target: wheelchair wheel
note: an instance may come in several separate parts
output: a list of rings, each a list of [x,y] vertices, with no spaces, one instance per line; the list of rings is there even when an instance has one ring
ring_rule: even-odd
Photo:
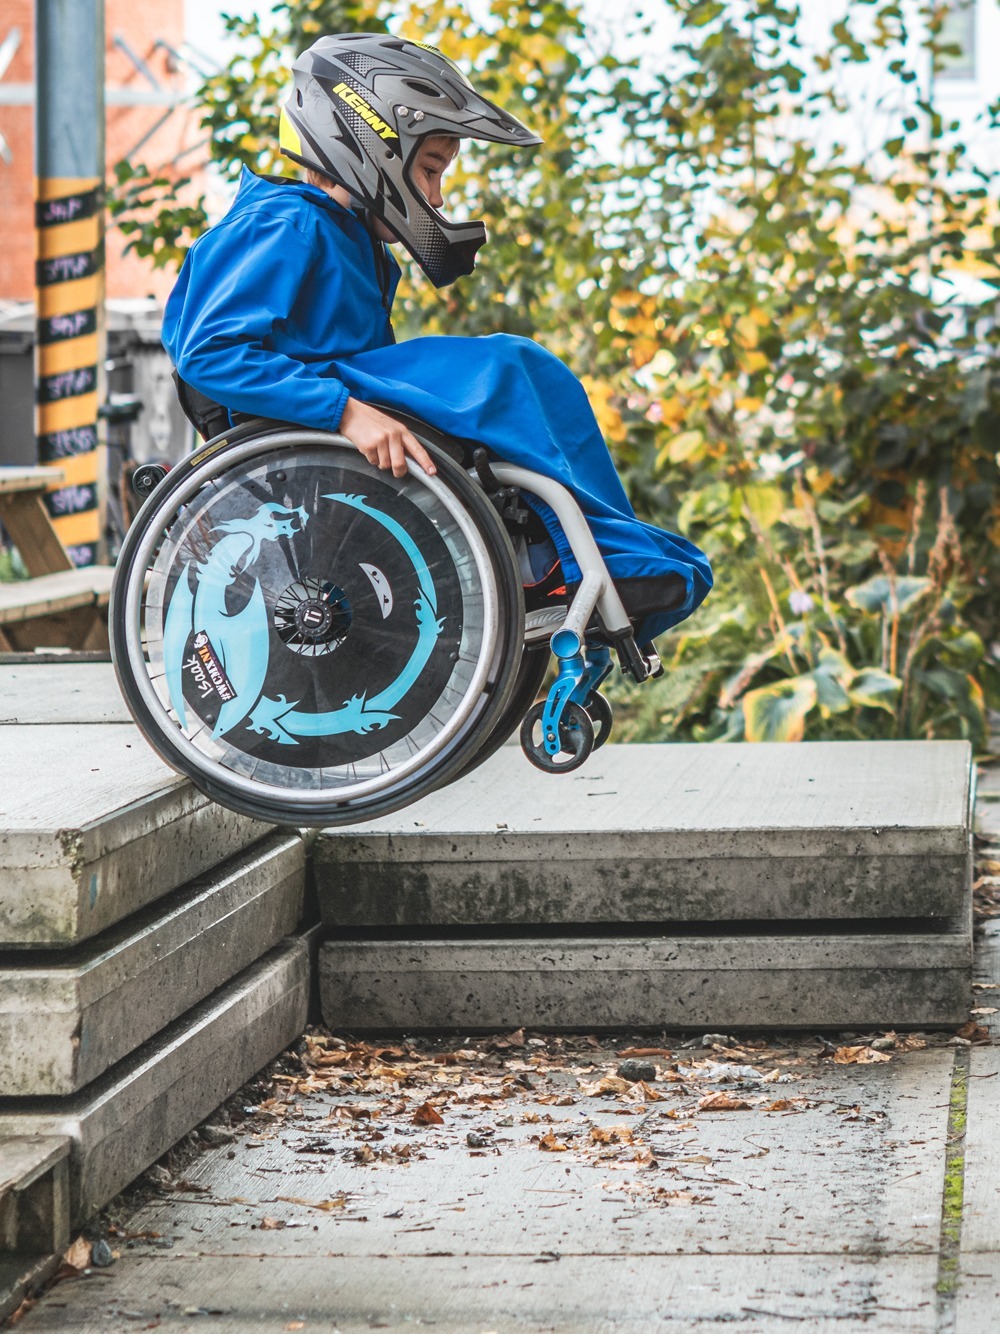
[[[123,546],[111,597],[112,650],[120,685],[137,723],[163,758],[219,803],[269,822],[299,825],[342,825],[388,813],[460,775],[504,715],[522,658],[523,599],[509,540],[489,501],[458,466],[430,444],[439,472],[431,478],[414,466],[402,480],[373,468],[343,436],[291,427],[265,430],[258,422],[211,443],[169,473],[144,505]]]
[[[525,644],[514,682],[506,707],[490,733],[463,769],[461,777],[476,768],[492,756],[513,735],[517,732],[526,714],[537,698],[541,690],[551,657],[548,640],[542,643]]]

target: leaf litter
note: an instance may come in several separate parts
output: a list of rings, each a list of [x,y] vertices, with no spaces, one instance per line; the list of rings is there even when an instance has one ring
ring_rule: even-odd
[[[232,1118],[243,1144],[263,1146],[280,1136],[308,1169],[334,1158],[362,1171],[405,1170],[411,1163],[453,1152],[497,1159],[520,1145],[577,1167],[613,1171],[597,1188],[646,1207],[709,1207],[717,1188],[764,1190],[765,1186],[732,1178],[724,1154],[764,1159],[776,1145],[751,1143],[709,1154],[685,1151],[677,1137],[696,1136],[701,1118],[738,1118],[741,1126],[763,1128],[762,1118],[799,1115],[819,1107],[845,1122],[879,1123],[885,1113],[856,1104],[827,1105],[832,1100],[796,1092],[794,1085],[825,1067],[847,1065],[880,1067],[928,1044],[924,1036],[891,1032],[842,1035],[838,1044],[824,1038],[754,1039],[715,1034],[660,1043],[619,1042],[594,1035],[535,1035],[520,1028],[507,1034],[458,1040],[405,1038],[386,1043],[367,1042],[313,1028],[271,1070],[264,1097]],[[349,1221],[368,1221],[358,1210],[362,1190],[318,1200],[288,1193],[270,1200]],[[180,1172],[157,1183],[157,1194],[204,1189]],[[257,1214],[262,1230],[299,1225],[270,1211]],[[626,1079],[619,1070],[641,1071],[644,1078]]]

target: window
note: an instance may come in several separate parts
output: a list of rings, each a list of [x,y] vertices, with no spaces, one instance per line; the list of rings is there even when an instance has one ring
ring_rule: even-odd
[[[974,80],[976,76],[976,0],[951,0],[940,34],[940,43],[959,50],[937,56],[934,70],[938,76],[950,80]]]

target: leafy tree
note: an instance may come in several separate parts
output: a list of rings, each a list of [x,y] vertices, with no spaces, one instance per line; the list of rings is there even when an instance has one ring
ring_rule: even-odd
[[[676,19],[679,37],[653,71],[595,46],[578,8],[558,0],[492,0],[481,27],[457,0],[389,8],[378,0],[281,0],[270,31],[230,18],[240,53],[198,93],[214,156],[228,172],[281,169],[274,148],[288,56],[327,31],[385,28],[433,42],[474,71],[478,84],[542,132],[545,150],[518,155],[473,145],[464,151],[452,185],[463,207],[487,220],[492,240],[476,278],[437,293],[418,276],[405,282],[397,311],[400,334],[518,332],[538,338],[581,375],[639,512],[700,542],[713,557],[718,585],[703,610],[662,643],[668,675],[640,692],[617,688],[625,736],[654,737],[983,736],[986,704],[999,702],[998,677],[986,648],[998,634],[995,590],[1000,569],[1000,370],[996,322],[941,308],[947,274],[965,267],[992,284],[1000,282],[996,181],[974,165],[937,105],[930,71],[948,57],[945,4],[855,0],[821,51],[806,52],[801,7],[787,0],[660,0]],[[173,264],[205,222],[203,205],[170,206],[171,183],[138,165],[121,164],[113,207],[140,252]],[[899,107],[873,146],[859,147],[845,134],[843,82],[876,73]]]

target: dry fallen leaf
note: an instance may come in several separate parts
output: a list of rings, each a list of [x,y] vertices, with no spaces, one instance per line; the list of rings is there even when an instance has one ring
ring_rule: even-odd
[[[627,1092],[633,1085],[627,1080],[617,1076],[606,1076],[600,1080],[590,1083],[578,1078],[578,1083],[583,1092],[588,1096],[600,1096],[615,1095]]]
[[[895,1039],[895,1050],[901,1052],[906,1052],[925,1049],[927,1045],[926,1040],[916,1035],[908,1034],[891,1034]]]
[[[91,1259],[92,1245],[81,1235],[72,1243],[63,1256],[63,1263],[69,1265],[78,1270],[83,1270],[89,1266]]]
[[[704,1111],[710,1110],[729,1111],[750,1109],[751,1105],[746,1099],[735,1097],[722,1091],[717,1091],[704,1096],[698,1104],[698,1109]]]
[[[618,1058],[643,1058],[654,1057],[671,1058],[673,1054],[671,1050],[662,1048],[652,1047],[631,1047],[625,1048],[618,1052]]]
[[[801,1109],[809,1105],[808,1100],[803,1097],[798,1098],[781,1098],[763,1106],[762,1111],[774,1112]]]
[[[420,1125],[435,1125],[443,1123],[443,1118],[435,1108],[428,1102],[424,1102],[415,1111],[412,1118],[413,1122]]]
[[[633,1138],[633,1132],[630,1127],[622,1125],[615,1125],[604,1127],[592,1127],[590,1137],[593,1142],[601,1144],[624,1143],[631,1143]]]
[[[544,1151],[557,1152],[565,1151],[569,1148],[567,1144],[556,1139],[551,1130],[539,1139],[539,1148]]]
[[[984,1027],[978,1024],[975,1021],[971,1020],[957,1030],[956,1036],[960,1037],[968,1041],[976,1043],[985,1042],[989,1040],[989,1031]]]
[[[670,1206],[689,1206],[694,1204],[707,1202],[708,1196],[698,1196],[689,1191],[681,1190],[668,1190],[660,1188],[655,1192],[654,1197],[657,1202]]]
[[[839,1064],[871,1064],[891,1061],[892,1053],[877,1051],[866,1045],[838,1047],[833,1054],[833,1062]]]
[[[263,1230],[278,1230],[286,1227],[286,1220],[280,1220],[269,1216],[265,1216],[260,1220],[259,1227]]]

